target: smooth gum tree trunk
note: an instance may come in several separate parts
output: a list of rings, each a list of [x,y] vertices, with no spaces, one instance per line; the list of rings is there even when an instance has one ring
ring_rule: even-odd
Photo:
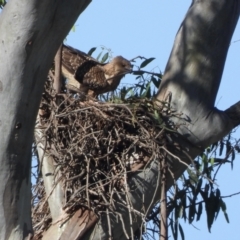
[[[31,180],[30,176],[31,166],[31,152],[34,126],[43,88],[44,80],[45,80],[52,61],[57,50],[63,40],[81,12],[85,9],[91,0],[74,1],[76,0],[63,1],[61,0],[33,0],[29,1],[25,0],[10,0],[0,14],[0,100],[1,104],[0,111],[0,214],[0,238],[5,240],[10,239],[27,239],[32,235],[31,214]]]

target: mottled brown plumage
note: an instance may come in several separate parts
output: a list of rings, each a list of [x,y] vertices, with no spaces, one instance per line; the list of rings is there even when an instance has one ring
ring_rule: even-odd
[[[119,84],[121,79],[126,73],[130,73],[132,70],[132,66],[130,62],[121,56],[117,56],[110,62],[106,64],[102,64],[95,59],[85,53],[73,48],[69,46],[63,45],[62,54],[62,73],[72,84],[75,80],[75,85],[79,90],[81,92],[94,97],[100,94],[115,90]],[[76,80],[78,81],[78,85],[76,85]]]

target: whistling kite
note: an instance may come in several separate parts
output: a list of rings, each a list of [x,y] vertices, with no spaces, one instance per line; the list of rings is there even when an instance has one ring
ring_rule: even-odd
[[[124,75],[132,71],[132,66],[130,62],[121,56],[118,56],[112,59],[109,63],[103,64],[99,62],[95,59],[85,53],[73,48],[69,46],[63,45],[62,50],[62,72],[64,76],[68,79],[68,83],[67,87],[72,84],[75,88],[79,89],[77,91],[93,97],[95,97],[100,94],[115,90],[119,84]]]

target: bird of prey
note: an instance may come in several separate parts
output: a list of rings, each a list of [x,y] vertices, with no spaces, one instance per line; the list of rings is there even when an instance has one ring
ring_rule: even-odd
[[[95,97],[99,95],[110,91],[114,91],[118,86],[121,80],[125,74],[132,72],[132,66],[130,62],[121,56],[118,56],[112,59],[109,63],[103,64],[99,62],[95,59],[85,53],[73,48],[69,46],[63,45],[62,50],[62,73],[68,80],[67,88],[70,89],[70,85],[73,85],[78,92],[83,93],[92,97]]]

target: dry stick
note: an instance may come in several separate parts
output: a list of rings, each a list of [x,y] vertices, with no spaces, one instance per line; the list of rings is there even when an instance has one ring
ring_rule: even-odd
[[[83,191],[86,187],[87,186],[83,186],[81,187],[77,190],[76,191],[76,192],[72,194],[69,201],[68,202],[72,201],[79,192]],[[111,181],[115,179],[111,179],[105,183],[104,182],[101,186],[103,187],[110,183],[110,181]],[[88,187],[89,188],[92,186],[96,185],[96,183],[91,183],[93,184],[89,184]],[[68,203],[67,202],[63,208],[64,209],[67,207]],[[120,176],[118,175],[116,175],[115,178],[116,179]]]
[[[90,202],[88,188],[89,190],[89,177],[90,165],[89,167],[90,163],[90,160],[88,160],[86,155],[84,154],[87,164],[87,166],[86,173],[87,171],[86,178],[86,198],[88,199],[86,199],[88,203],[88,207],[90,208]]]
[[[139,74],[145,74],[143,73],[154,75],[158,77],[159,77],[160,73],[156,73],[142,70],[136,70],[132,72],[134,75]]]
[[[171,176],[174,183],[173,185],[174,189],[174,195],[173,199],[176,199],[177,190],[177,186],[176,179],[173,172],[172,172],[170,168],[168,168],[168,172],[170,173],[170,177]]]
[[[61,117],[69,115],[72,113],[76,112],[75,111],[71,111],[67,109],[67,107],[65,107],[65,111],[60,113],[61,114],[56,114],[55,117]],[[66,98],[57,106],[56,113],[60,112],[59,111],[60,107],[62,107],[62,105],[63,105],[68,102],[68,100],[70,99]],[[70,103],[68,107],[69,108],[71,109],[70,107],[75,103]],[[79,110],[82,111],[86,109],[84,109]],[[60,94],[59,95],[60,97]]]
[[[106,212],[108,227],[108,232],[109,238],[108,236],[109,240],[113,239],[112,238],[112,235],[111,222],[109,211],[109,206],[106,207]],[[103,191],[100,192],[100,190],[99,193],[102,197],[106,204],[106,205],[110,205],[109,204],[103,193],[104,189],[103,190],[103,185],[101,180],[98,181],[100,182],[96,184],[99,186],[99,189],[102,188]]]
[[[107,206],[106,211],[108,226],[108,230],[109,238],[108,236],[109,240],[113,239],[112,238],[112,236],[111,223],[109,213],[109,209]]]
[[[146,60],[147,58],[144,57],[139,55],[139,56],[136,57],[128,61],[133,62],[135,61],[135,59],[140,58],[141,60],[144,59]]]
[[[149,210],[153,203],[154,198],[155,199],[157,193],[157,189],[158,190],[160,186],[159,187],[160,179],[160,171],[158,171],[157,181],[157,185],[154,192],[152,199],[146,211],[145,210],[146,214],[150,211]],[[159,158],[159,156],[152,154],[152,155],[149,161],[150,163],[155,157],[155,160],[158,156]],[[145,222],[142,222],[141,227],[142,229],[142,227],[144,223]],[[145,170],[147,166],[147,164],[144,168],[144,172]]]
[[[123,171],[124,179],[125,183],[124,181],[124,186],[123,186],[126,196],[126,202],[128,210],[130,225],[131,239],[134,239],[133,227],[133,223],[131,211],[131,208],[134,208],[131,206],[131,202],[129,198],[129,194],[127,184],[127,175],[126,168],[123,164],[121,160],[122,159],[116,158],[118,159]],[[121,223],[124,224],[124,222]],[[119,194],[118,196],[120,197]]]
[[[113,148],[109,151],[108,152],[108,153],[100,157],[97,157],[94,159],[99,160],[104,159],[110,155],[113,151],[114,149]]]
[[[119,216],[122,226],[123,231],[126,237],[126,239],[129,239],[129,236],[126,230],[124,221],[121,213],[119,213],[116,211],[115,213]]]
[[[121,221],[124,233],[125,233],[126,239],[129,239],[129,236],[125,227],[125,225],[124,221],[122,217],[122,214],[116,211],[115,210],[115,214],[116,214],[120,217],[120,221]],[[123,207],[123,208],[126,207],[127,203],[128,202],[125,202],[119,194],[117,190],[114,187],[113,189],[114,193],[115,193],[122,202],[123,203],[119,202],[115,202],[117,203]],[[130,208],[131,210],[132,211],[141,216],[144,221],[145,218],[144,214],[143,214],[140,212],[136,210],[132,207]],[[113,201],[117,201],[115,200],[113,199]]]
[[[98,109],[93,105],[90,107],[95,110],[100,113],[100,114],[104,119],[108,120],[109,116],[108,116]]]
[[[61,89],[61,68],[62,52],[62,44],[61,44],[55,56],[55,60],[54,58],[55,64],[55,75],[54,80],[53,87],[57,94],[60,93]]]
[[[130,210],[134,213],[142,218],[142,224],[144,224],[145,223],[146,215],[135,209],[131,206],[130,205]],[[124,208],[126,208],[126,205],[128,205],[126,201],[124,201],[117,191],[116,189],[113,189],[115,194],[118,196],[121,201],[122,202],[116,202]],[[122,216],[121,214],[116,211],[114,212],[120,216]],[[125,225],[123,221],[122,223],[125,230],[124,231],[126,232]],[[141,224],[141,228],[142,230],[142,226]],[[126,234],[126,236],[128,236],[127,233]],[[129,237],[126,238],[129,239]]]
[[[130,226],[131,238],[134,239],[133,226],[132,214],[131,207],[134,208],[131,206],[131,202],[129,198],[130,198],[129,196],[129,192],[127,184],[127,178],[126,167],[124,170],[124,178],[125,182],[124,186],[126,194],[126,199],[127,205],[129,216]]]
[[[161,146],[160,148],[161,148],[167,153],[174,158],[177,159],[177,160],[188,168],[190,166],[188,164],[183,161],[178,157],[169,151],[164,147]]]
[[[126,105],[127,104],[106,104],[104,105],[98,105],[98,107],[107,107],[105,106],[114,107],[121,107],[121,108],[126,110],[136,122],[143,130],[148,137],[150,137],[150,135],[148,131],[136,118],[131,111]]]
[[[132,212],[134,212],[138,214],[144,219],[144,214],[141,213],[134,209],[131,203],[130,197],[129,194],[127,184],[127,173],[125,165],[124,167],[123,165],[120,159],[119,158],[119,162],[124,170],[124,178],[125,182],[124,186],[124,190],[126,194],[126,200],[125,204],[127,205],[129,215],[130,227],[131,234],[131,238],[134,239],[133,226]],[[141,228],[142,230],[142,227]]]
[[[80,179],[86,174],[86,170],[84,169],[83,169],[80,174],[77,175],[67,179],[65,179],[66,182],[71,181],[78,178],[79,179]]]
[[[166,154],[164,154],[163,159],[160,161],[159,166],[161,173],[161,180],[160,178],[161,184],[161,191],[160,210],[160,216],[161,220],[160,231],[160,235],[159,239],[162,240],[167,240],[168,238],[167,213],[167,200],[166,181],[167,166],[166,161]]]
[[[50,80],[54,80],[54,78],[55,78],[53,73],[51,69],[49,70],[49,74],[52,79]]]
[[[80,142],[84,140],[86,138],[94,134],[95,133],[101,133],[101,131],[94,131],[96,132],[92,132],[88,134],[83,137],[77,142],[74,144],[72,144],[71,148],[72,148],[78,145],[79,143]]]
[[[221,196],[221,198],[227,198],[232,197],[236,195],[239,195],[240,193],[240,192],[239,192],[225,196]]]

